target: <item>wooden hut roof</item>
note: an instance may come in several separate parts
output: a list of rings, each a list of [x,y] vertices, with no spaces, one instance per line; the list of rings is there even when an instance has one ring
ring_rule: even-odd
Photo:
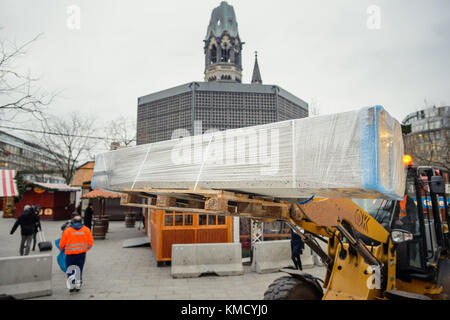
[[[101,189],[95,189],[81,196],[82,199],[86,199],[103,198],[120,198],[120,193],[108,192]]]
[[[72,185],[73,186],[81,187],[86,182],[90,182],[92,179],[94,168],[95,162],[93,161],[89,161],[78,167],[74,175],[71,186]]]

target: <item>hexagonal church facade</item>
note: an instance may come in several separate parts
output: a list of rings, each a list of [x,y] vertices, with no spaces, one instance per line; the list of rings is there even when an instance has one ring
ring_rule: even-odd
[[[192,82],[151,94],[138,98],[137,129],[137,144],[146,144],[171,139],[175,129],[187,129],[192,135],[203,133],[209,129],[223,130],[250,126],[306,117],[308,116],[308,103],[276,85],[265,85],[262,80],[258,62],[256,55],[251,84],[242,83],[242,50],[244,45],[239,36],[234,8],[224,1],[219,6],[213,10],[204,43],[205,65],[205,82]]]

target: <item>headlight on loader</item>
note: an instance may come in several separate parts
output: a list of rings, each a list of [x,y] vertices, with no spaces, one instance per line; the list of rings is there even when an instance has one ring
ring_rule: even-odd
[[[413,240],[413,234],[407,231],[403,230],[395,229],[394,231],[393,229],[391,233],[392,241],[397,244],[400,243],[407,241]]]

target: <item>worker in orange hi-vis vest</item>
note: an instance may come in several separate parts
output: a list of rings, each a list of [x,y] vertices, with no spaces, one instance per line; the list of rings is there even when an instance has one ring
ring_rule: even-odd
[[[399,204],[400,208],[399,217],[406,217],[407,215],[406,209],[407,195],[405,195],[402,201],[401,200]]]
[[[410,232],[415,233],[417,226],[417,207],[413,199],[412,199],[407,195],[405,194],[404,198],[398,202],[397,206],[395,224],[396,227]]]
[[[77,292],[81,289],[82,279],[82,272],[86,258],[86,252],[93,246],[93,237],[89,228],[88,228],[82,224],[82,219],[80,215],[76,215],[72,220],[70,226],[64,231],[59,244],[61,250],[66,254],[67,276],[67,286],[70,292]]]

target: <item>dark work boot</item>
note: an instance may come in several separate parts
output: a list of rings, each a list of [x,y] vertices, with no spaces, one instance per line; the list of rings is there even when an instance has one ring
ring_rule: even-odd
[[[76,286],[75,291],[78,292],[81,290],[82,284],[82,282],[81,279],[79,285]]]

